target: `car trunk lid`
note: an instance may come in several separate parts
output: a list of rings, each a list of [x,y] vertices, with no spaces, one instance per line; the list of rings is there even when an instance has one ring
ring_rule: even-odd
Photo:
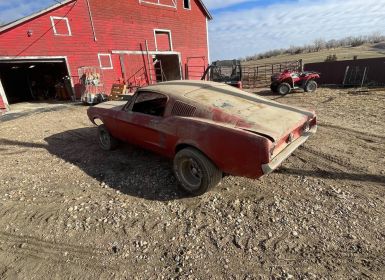
[[[212,120],[232,124],[237,128],[252,132],[266,137],[277,143],[287,136],[294,130],[302,126],[315,117],[314,113],[309,111],[283,104],[267,99],[261,97],[255,94],[245,92],[235,88],[220,84],[211,84],[210,86],[189,92],[185,96],[191,99],[207,104],[211,109],[211,113],[209,116]]]

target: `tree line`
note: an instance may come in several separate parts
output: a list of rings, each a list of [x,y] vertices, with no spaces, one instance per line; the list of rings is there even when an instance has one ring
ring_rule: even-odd
[[[308,53],[312,53],[327,49],[327,50],[334,49],[342,47],[357,47],[368,43],[373,44],[385,41],[385,36],[380,33],[373,33],[372,35],[360,36],[352,36],[346,37],[342,39],[336,40],[334,39],[327,41],[323,39],[319,39],[315,40],[312,44],[301,46],[290,46],[289,48],[277,49],[272,50],[244,58],[245,61],[255,60],[269,58],[280,55],[288,54],[291,55]]]

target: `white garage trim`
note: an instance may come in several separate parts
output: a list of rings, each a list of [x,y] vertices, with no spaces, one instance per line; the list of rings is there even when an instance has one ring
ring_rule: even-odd
[[[9,111],[9,105],[8,100],[5,93],[4,89],[2,85],[1,78],[0,79],[0,95],[6,107],[6,110]]]

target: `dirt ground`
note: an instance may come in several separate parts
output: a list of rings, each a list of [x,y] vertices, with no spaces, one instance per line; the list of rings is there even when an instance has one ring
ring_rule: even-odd
[[[178,189],[169,161],[143,150],[126,145],[113,152],[103,152],[97,145],[96,130],[86,117],[86,107],[71,105],[56,106],[0,117],[0,279],[384,279],[385,271],[385,92],[350,93],[346,90],[321,89],[315,94],[296,93],[285,97],[274,96],[266,91],[259,91],[261,95],[281,102],[317,110],[320,125],[318,133],[288,159],[278,171],[259,180],[231,177],[227,177],[219,187],[201,197],[190,198]]]

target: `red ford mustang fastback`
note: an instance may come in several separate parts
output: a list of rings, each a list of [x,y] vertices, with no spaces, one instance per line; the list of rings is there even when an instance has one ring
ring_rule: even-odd
[[[88,116],[93,123],[98,119],[103,123],[98,129],[101,149],[110,150],[117,146],[118,140],[130,143],[174,159],[174,172],[182,188],[195,195],[201,195],[220,182],[224,174],[256,178],[273,171],[317,130],[316,115],[312,112],[271,101],[224,84],[200,81],[171,81],[142,88],[128,101],[112,101],[88,108]]]

